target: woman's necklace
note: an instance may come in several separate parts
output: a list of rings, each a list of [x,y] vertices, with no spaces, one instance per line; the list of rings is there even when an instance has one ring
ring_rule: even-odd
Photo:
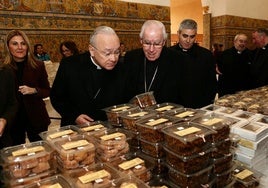
[[[144,88],[145,92],[151,91],[150,90],[152,85],[155,79],[155,77],[158,71],[158,64],[155,70],[151,81],[148,88],[147,87],[147,80],[146,67],[147,61],[146,60],[146,56],[144,59]]]

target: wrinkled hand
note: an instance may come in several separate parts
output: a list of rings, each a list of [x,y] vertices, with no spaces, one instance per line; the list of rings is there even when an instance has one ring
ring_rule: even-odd
[[[30,86],[22,85],[24,86],[19,86],[19,92],[20,92],[24,95],[34,94],[38,92],[37,91],[35,88],[28,87]]]
[[[80,115],[76,118],[75,123],[79,125],[84,124],[86,124],[95,120],[90,117],[84,114],[82,114]]]

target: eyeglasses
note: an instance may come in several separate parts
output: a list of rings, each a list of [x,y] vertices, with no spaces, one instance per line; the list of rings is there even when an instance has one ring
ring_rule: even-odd
[[[153,47],[158,49],[163,47],[164,42],[163,41],[158,43],[151,43],[148,41],[146,41],[142,40],[142,43],[143,47],[148,48],[150,48],[152,45]]]
[[[106,51],[102,51],[95,47],[96,46],[90,45],[103,56],[106,58],[108,58],[112,56],[119,57],[120,53],[120,50],[119,49],[113,52]]]

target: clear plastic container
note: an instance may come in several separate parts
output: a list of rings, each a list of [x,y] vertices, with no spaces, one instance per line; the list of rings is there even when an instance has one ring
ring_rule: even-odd
[[[142,152],[137,152],[137,156],[145,160],[145,161],[149,161],[153,164],[153,168],[152,171],[154,176],[165,175],[166,175],[167,169],[167,168],[164,161],[165,161],[165,157],[159,158],[153,157]]]
[[[184,122],[182,123],[178,123],[173,126],[165,128],[161,131],[164,133],[165,139],[165,145],[169,148],[170,148],[179,155],[185,156],[189,156],[203,151],[207,148],[211,146],[212,140],[212,135],[216,133],[217,132],[213,130],[195,123]]]
[[[169,111],[166,113],[164,114],[173,118],[177,118],[179,121],[184,122],[188,122],[195,118],[196,118],[203,115],[207,113],[205,110],[198,109],[184,108],[180,109],[182,108],[178,109],[176,109]]]
[[[139,106],[139,107],[144,109],[145,108],[156,104],[156,101],[153,93],[152,91],[150,92],[142,93],[133,97],[130,101],[130,103],[134,104]]]
[[[117,179],[113,181],[112,186],[111,188],[147,188],[151,187],[149,186],[141,180],[133,176],[129,175],[129,176],[122,177]]]
[[[171,103],[165,102],[167,103],[156,104],[147,108],[149,110],[153,111],[157,113],[163,114],[175,109],[182,109],[183,107],[182,105]]]
[[[69,179],[73,187],[93,187],[108,188],[113,187],[113,186],[112,182],[121,177],[121,173],[109,165],[105,163],[96,163],[96,164],[88,166],[83,167],[85,168],[80,168],[66,172],[64,175]]]
[[[201,110],[204,110],[209,112],[213,111],[217,111],[218,109],[223,108],[223,107],[213,104],[209,104],[211,105],[208,105],[204,107],[201,108]]]
[[[130,110],[134,109],[138,109],[139,107],[137,105],[126,103],[128,104],[123,104],[111,106],[103,109],[106,113],[108,120],[109,123],[113,126],[120,127],[122,126],[122,122],[120,118],[120,115]]]
[[[138,154],[127,154],[121,161],[110,163],[116,169],[124,175],[133,175],[140,179],[144,182],[149,182],[152,176],[153,164],[151,161],[146,160],[146,158],[143,158],[136,155]]]
[[[50,177],[56,174],[57,172],[56,168],[55,170],[51,170],[43,173],[37,174],[33,176],[29,176],[24,178],[10,179],[5,179],[5,186],[9,188],[9,187],[16,188],[24,188],[28,185],[30,185],[34,183],[36,183],[42,180],[43,179]]]
[[[79,125],[78,126],[82,134],[88,135],[90,137],[88,138],[93,138],[95,134],[97,136],[99,135],[103,135],[106,130],[108,129],[109,125],[108,126],[107,122],[99,121],[93,121],[95,122],[91,122],[87,124]]]
[[[35,183],[29,185],[24,188],[72,188],[71,184],[68,181],[64,176],[60,175],[56,175],[49,177],[41,180]]]
[[[232,150],[233,146],[232,148],[232,142],[230,138],[228,138],[221,141],[215,142],[212,143],[212,147],[215,148],[215,151],[212,152],[212,157],[221,157],[222,155],[229,154]]]
[[[164,149],[166,153],[166,160],[167,164],[177,171],[187,174],[191,174],[199,171],[210,165],[210,161],[211,153],[213,149],[211,148],[199,153],[194,154],[190,156],[183,156],[179,155],[164,145]]]
[[[149,142],[145,140],[140,138],[139,140],[140,140],[141,151],[147,154],[148,155],[149,155],[156,158],[163,157],[165,153],[162,145],[162,142],[155,143]]]
[[[219,174],[222,173],[227,170],[231,168],[233,164],[234,155],[234,151],[231,152],[227,154],[223,154],[215,156],[214,156],[211,158],[213,166],[213,171],[215,174]]]
[[[95,147],[94,145],[88,137],[89,136],[83,135],[75,135],[77,136],[68,137],[55,142],[55,148],[57,152],[57,162],[61,170],[61,171],[78,168],[88,165],[94,164],[95,162]]]
[[[161,130],[166,127],[167,127],[171,126],[178,122],[178,119],[174,118],[162,114],[158,114],[154,115],[155,114],[148,116],[147,116],[144,118],[143,118],[136,122],[138,131],[140,135],[140,138],[149,142],[155,143],[160,142],[164,140],[164,136]]]
[[[168,167],[168,176],[172,182],[182,187],[193,188],[202,187],[202,185],[207,184],[210,182],[210,175],[212,170],[212,166],[209,166],[195,173],[189,174],[185,174],[176,170],[169,166]]]
[[[231,167],[232,168],[227,169],[227,170],[220,173],[214,173],[215,177],[216,177],[216,181],[215,183],[216,187],[224,187],[231,183],[233,180],[232,171],[233,173],[235,163],[233,163]]]
[[[147,116],[153,114],[157,114],[154,112],[150,112],[147,110],[142,109],[138,108],[137,109],[133,109],[126,112],[121,115],[120,116],[120,117],[122,121],[123,127],[126,129],[131,130],[136,132],[137,131],[137,127],[136,123],[138,120],[143,118]]]
[[[7,179],[16,179],[34,176],[42,173],[56,170],[56,167],[54,158],[55,154],[55,150],[48,144],[44,141],[39,141],[15,146],[5,148],[1,150],[1,157],[3,162],[2,167],[3,165],[3,170]]]
[[[240,163],[237,163],[235,168],[233,171],[233,175],[236,180],[234,187],[249,188],[257,188],[260,183],[260,179],[262,176],[262,174],[254,170],[247,167]]]
[[[213,135],[213,142],[215,142],[223,140],[229,137],[231,126],[235,126],[239,121],[240,120],[229,117],[224,116],[220,114],[212,113],[206,115],[193,119],[192,122],[200,124],[210,129],[217,131],[217,133]]]
[[[103,135],[94,136],[94,143],[96,147],[96,149],[97,159],[102,162],[106,162],[114,160],[129,152],[130,148],[129,147],[129,143],[134,137],[134,135],[130,132],[126,130],[118,128],[113,128],[115,129],[109,129],[105,131]]]
[[[73,125],[69,125],[67,126],[59,127],[59,128],[47,131],[45,131],[39,134],[41,138],[49,143],[52,147],[54,146],[54,142],[65,138],[71,136],[77,135],[77,134],[81,133],[81,132],[77,126]]]

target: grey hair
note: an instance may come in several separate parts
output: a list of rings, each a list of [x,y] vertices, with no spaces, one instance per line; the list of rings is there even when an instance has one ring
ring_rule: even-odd
[[[235,35],[234,40],[235,42],[237,40],[239,36],[245,36],[247,40],[247,38],[248,38],[246,34],[242,33],[239,33]]]
[[[190,29],[198,31],[197,30],[197,22],[191,19],[185,19],[180,23],[179,27],[178,32],[182,31],[184,29]]]
[[[168,39],[167,38],[166,28],[165,27],[163,23],[157,20],[148,20],[143,23],[145,24],[143,24],[139,35],[140,39],[142,39],[144,34],[145,29],[150,26],[154,25],[162,29],[162,32],[164,40]]]
[[[90,37],[90,44],[94,46],[96,45],[96,41],[95,40],[97,35],[100,34],[108,34],[115,35],[117,36],[116,32],[111,27],[105,26],[100,26],[96,28],[93,32]]]

